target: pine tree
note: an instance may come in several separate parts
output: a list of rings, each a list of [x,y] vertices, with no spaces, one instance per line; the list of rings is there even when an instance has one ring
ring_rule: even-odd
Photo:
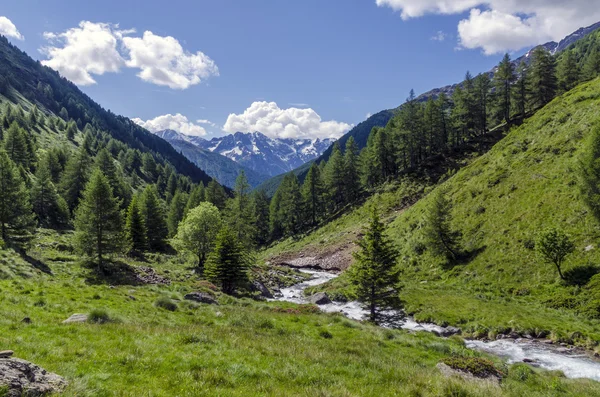
[[[65,131],[65,134],[68,140],[73,140],[77,132],[77,127],[75,123],[76,122],[70,121],[72,122],[69,122]]]
[[[594,49],[586,56],[583,64],[582,71],[582,78],[587,81],[596,78],[600,73],[600,52],[598,49]]]
[[[247,247],[251,246],[254,238],[254,234],[251,209],[250,206],[250,198],[249,193],[251,188],[246,178],[244,170],[242,170],[236,179],[234,190],[234,198],[231,203],[228,213],[228,223],[231,229],[236,235],[237,239]]]
[[[535,49],[531,55],[532,59],[530,67],[530,89],[533,108],[539,108],[544,106],[552,100],[556,96],[557,82],[555,68],[555,61],[553,56],[544,47],[540,46]]]
[[[95,165],[101,170],[108,180],[114,195],[122,200],[122,204],[125,208],[129,203],[131,196],[131,188],[125,183],[120,169],[118,169],[112,156],[107,149],[103,149],[98,152],[95,161]]]
[[[5,150],[0,149],[0,239],[6,242],[22,242],[30,236],[34,225],[33,214],[27,190],[24,182],[20,175],[16,165],[9,157]]]
[[[513,102],[517,116],[518,118],[522,120],[526,117],[528,105],[528,101],[530,96],[529,87],[528,69],[526,64],[523,61],[519,66],[517,70],[518,78],[513,88]]]
[[[488,73],[481,73],[474,80],[474,84],[476,107],[476,128],[479,133],[486,133],[488,129],[489,101],[492,82]]]
[[[5,135],[4,140],[4,147],[11,160],[17,165],[22,167],[27,170],[29,167],[31,162],[32,154],[27,142],[28,140],[27,133],[19,126],[17,122],[12,122]]]
[[[60,183],[61,193],[68,205],[71,211],[75,209],[79,203],[83,191],[87,183],[91,165],[91,160],[88,153],[81,147],[76,154],[71,156],[67,163]]]
[[[125,234],[128,252],[131,254],[139,254],[143,252],[147,249],[147,238],[146,240],[147,232],[146,227],[140,208],[137,195],[135,196],[130,203],[126,213]]]
[[[169,205],[169,211],[167,217],[167,223],[169,232],[169,236],[172,237],[177,233],[177,228],[179,224],[185,216],[185,210],[188,200],[188,195],[178,190],[177,190],[171,201]]]
[[[59,195],[55,186],[52,180],[52,175],[50,169],[50,154],[46,153],[42,158],[38,166],[32,186],[31,191],[32,206],[40,224],[45,227],[63,227],[67,225],[69,221],[69,209],[65,200]]]
[[[399,254],[391,242],[385,235],[385,226],[380,220],[375,209],[372,214],[368,228],[365,230],[363,239],[358,242],[360,248],[354,255],[355,261],[349,272],[351,282],[355,285],[358,299],[366,305],[369,311],[369,320],[374,323],[380,323],[382,316],[382,312],[397,304],[398,293],[395,287],[398,281],[397,259]]]
[[[353,137],[350,137],[347,141],[344,156],[344,193],[345,201],[348,203],[354,202],[358,200],[361,193],[359,157],[359,149]]]
[[[168,229],[165,217],[165,212],[161,202],[155,185],[148,185],[145,189],[140,198],[140,211],[145,224],[147,233],[146,238],[149,248],[154,251],[162,251],[165,247],[165,243],[168,233]]]
[[[264,190],[255,190],[251,196],[251,208],[253,220],[253,224],[255,235],[255,241],[258,246],[262,246],[268,243],[270,235],[270,216],[269,199]]]
[[[292,172],[285,176],[280,188],[282,190],[279,205],[279,210],[277,216],[281,224],[283,233],[287,236],[293,236],[297,234],[301,231],[303,225],[304,217],[302,206],[302,197],[298,180],[296,174]]]
[[[284,178],[271,200],[269,208],[269,225],[271,239],[275,240],[283,236],[283,227],[281,213],[281,203],[283,192],[283,188],[282,186],[286,179]]]
[[[319,168],[314,162],[310,168],[307,174],[302,187],[302,194],[304,206],[307,215],[309,226],[316,226],[325,213],[324,190],[323,184]]]
[[[208,255],[213,249],[217,235],[221,227],[222,222],[219,210],[213,204],[204,202],[192,209],[183,221],[178,226],[177,233],[171,242],[174,248],[181,253],[190,253],[198,257],[198,262],[197,267],[200,274],[204,273],[204,266]]]
[[[59,116],[65,121],[69,121],[69,117],[68,112],[64,107],[62,107],[59,113]]]
[[[425,221],[425,238],[428,245],[436,255],[444,255],[452,262],[456,261],[460,254],[460,244],[461,232],[452,229],[451,225],[452,219],[451,214],[452,204],[444,191],[438,190],[432,194],[431,206],[428,208]]]
[[[200,205],[200,203],[205,201],[205,189],[203,184],[199,183],[191,192],[188,198],[188,202],[187,202],[184,214],[187,214],[192,209]]]
[[[205,273],[207,278],[212,282],[220,286],[223,292],[227,294],[232,294],[238,288],[248,282],[249,257],[242,244],[236,239],[235,234],[228,227],[223,227],[216,237],[215,246],[208,260]]]
[[[96,259],[100,271],[104,271],[104,258],[106,254],[117,252],[122,248],[122,222],[118,199],[114,198],[109,182],[100,170],[96,169],[87,184],[75,216],[75,243],[78,251]]]
[[[513,64],[508,54],[506,54],[498,66],[498,68],[494,76],[494,84],[496,91],[498,112],[498,119],[510,124],[511,120],[511,90],[512,85],[516,80],[516,76]]]
[[[216,206],[219,210],[223,210],[225,208],[227,200],[227,195],[224,189],[218,182],[213,179],[209,182],[205,192],[206,201],[211,203]]]
[[[569,50],[564,53],[560,59],[557,68],[558,89],[562,93],[569,91],[577,85],[580,79],[580,74],[579,67],[574,51]]]
[[[339,209],[345,204],[344,167],[344,159],[341,152],[339,142],[335,142],[332,153],[326,165],[324,178],[330,201],[331,212],[334,212]]]

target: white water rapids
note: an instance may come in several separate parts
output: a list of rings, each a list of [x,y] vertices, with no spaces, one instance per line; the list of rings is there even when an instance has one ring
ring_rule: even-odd
[[[515,340],[509,339],[493,341],[467,340],[465,345],[469,348],[478,350],[504,358],[509,363],[523,362],[526,358],[531,361],[531,365],[548,370],[560,370],[569,378],[587,378],[600,381],[600,362],[595,361],[583,354],[575,354],[564,349],[560,349],[555,346],[524,339]],[[281,290],[281,294],[276,300],[301,304],[310,303],[304,295],[304,291],[309,287],[325,283],[337,277],[337,275],[328,272],[302,269],[302,272],[314,275],[311,279]],[[334,302],[318,306],[323,312],[340,312],[350,319],[361,320],[365,317],[367,313],[358,302]],[[439,333],[445,329],[434,324],[418,323],[410,318],[405,318],[399,328],[415,331],[423,331]]]

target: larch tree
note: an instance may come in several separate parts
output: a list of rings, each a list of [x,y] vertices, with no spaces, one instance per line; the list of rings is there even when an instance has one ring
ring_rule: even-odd
[[[144,252],[148,248],[147,241],[147,232],[145,222],[139,206],[139,200],[137,196],[134,196],[129,205],[126,213],[125,232],[125,236],[127,244],[127,251],[131,254],[138,255]]]
[[[334,144],[332,153],[328,160],[326,165],[324,178],[330,203],[330,208],[333,213],[338,210],[345,204],[344,167],[344,159],[340,147],[339,142],[334,143]]]
[[[34,223],[34,219],[27,189],[15,163],[11,160],[5,150],[0,149],[0,237],[3,241],[19,243],[29,238],[33,229]]]
[[[71,156],[68,161],[61,179],[60,188],[63,197],[66,201],[71,211],[75,209],[79,203],[80,198],[88,180],[91,164],[91,160],[86,150],[81,147],[77,152],[77,153]]]
[[[123,228],[119,202],[114,196],[108,180],[100,170],[96,168],[87,184],[80,203],[77,209],[74,222],[75,230],[74,240],[78,251],[96,259],[99,271],[104,271],[104,263],[105,255],[120,251],[122,247],[122,232]]]
[[[460,232],[452,228],[452,217],[451,213],[452,207],[452,203],[448,198],[446,192],[439,189],[432,193],[432,198],[430,206],[427,210],[424,231],[427,244],[434,254],[439,255],[445,255],[452,263],[458,259],[461,252],[460,242],[461,236]]]
[[[169,210],[167,216],[167,223],[169,232],[169,236],[172,237],[177,233],[177,228],[179,224],[185,216],[185,210],[188,200],[188,195],[185,193],[177,190],[171,201],[169,205]]]
[[[398,271],[397,264],[398,252],[389,239],[385,234],[385,226],[381,221],[377,212],[373,210],[369,224],[364,233],[364,238],[358,242],[359,250],[353,254],[355,262],[349,270],[350,280],[355,287],[359,301],[363,302],[369,312],[369,322],[380,323],[384,313],[398,304],[398,292],[396,288],[398,281]]]
[[[157,251],[162,251],[165,247],[165,241],[168,235],[168,227],[166,221],[165,211],[157,191],[156,185],[147,185],[140,198],[140,210],[146,226],[146,239],[150,250]]]
[[[569,91],[577,85],[580,80],[580,73],[579,67],[574,51],[568,50],[561,57],[556,70],[558,83],[558,87],[561,93]]]
[[[550,54],[548,50],[539,45],[533,52],[531,56],[530,73],[530,82],[531,100],[533,108],[541,108],[551,101],[556,96],[557,84],[555,61],[554,57]]]
[[[69,221],[69,209],[65,200],[59,195],[55,186],[52,180],[52,174],[50,168],[51,155],[47,153],[43,155],[38,165],[31,189],[31,198],[33,209],[38,219],[40,225],[46,227],[63,227],[68,225]]]
[[[516,81],[517,75],[516,77],[514,66],[509,55],[510,54],[505,54],[503,59],[500,63],[494,76],[494,85],[496,90],[498,119],[502,120],[508,124],[511,122],[511,100],[512,84]]]
[[[347,140],[344,155],[344,191],[345,201],[349,203],[358,200],[361,193],[360,176],[359,149],[353,137],[351,137]]]
[[[223,227],[216,237],[215,246],[208,259],[205,272],[206,277],[212,282],[221,287],[222,291],[227,294],[233,294],[237,288],[241,287],[248,282],[248,271],[250,263],[250,258],[243,245],[237,239],[234,233],[228,227]]]
[[[269,242],[270,234],[270,216],[269,199],[265,191],[261,189],[262,190],[255,190],[251,196],[251,207],[253,218],[253,223],[255,234],[255,241],[259,246],[263,246]]]
[[[307,214],[308,222],[309,226],[316,226],[321,218],[323,217],[325,211],[324,188],[319,168],[314,162],[310,168],[305,178],[302,188],[302,193],[304,205],[304,208]]]

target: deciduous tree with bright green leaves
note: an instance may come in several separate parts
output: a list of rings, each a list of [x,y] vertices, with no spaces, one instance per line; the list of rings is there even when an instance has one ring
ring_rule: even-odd
[[[562,272],[562,266],[567,256],[575,251],[575,245],[571,240],[569,236],[561,230],[557,228],[549,228],[542,232],[538,238],[537,247],[539,253],[543,256],[545,260],[553,264],[557,269],[560,278],[564,280],[565,278]]]

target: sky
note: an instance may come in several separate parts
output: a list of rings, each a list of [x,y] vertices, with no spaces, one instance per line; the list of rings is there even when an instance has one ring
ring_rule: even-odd
[[[532,46],[561,38],[581,27],[600,21],[600,0],[215,0],[61,0],[2,0],[0,11],[0,32],[32,57],[57,70],[105,108],[129,117],[152,131],[170,128],[186,134],[209,138],[239,131],[246,132],[260,131],[271,137],[292,138],[316,138],[339,137],[371,114],[401,105],[412,88],[418,94],[434,88],[461,81],[466,71],[476,74],[491,69],[506,51],[516,57]]]

